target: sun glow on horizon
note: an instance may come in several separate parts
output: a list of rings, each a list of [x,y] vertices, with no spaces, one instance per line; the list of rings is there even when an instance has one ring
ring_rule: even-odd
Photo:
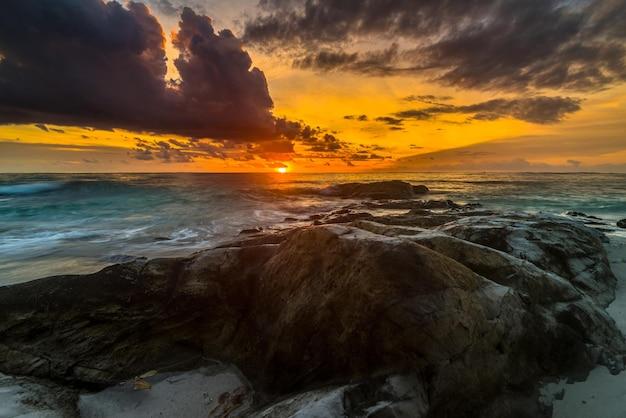
[[[277,169],[276,167],[276,172],[281,173],[279,174],[284,174],[288,172],[287,167],[278,167]]]

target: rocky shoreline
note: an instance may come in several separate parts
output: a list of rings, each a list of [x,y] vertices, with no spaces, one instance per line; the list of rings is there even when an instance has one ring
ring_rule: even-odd
[[[429,417],[551,417],[553,408],[539,395],[542,381],[564,377],[580,381],[599,363],[615,374],[624,369],[625,338],[605,309],[614,300],[617,281],[607,257],[602,221],[579,214],[571,217],[498,211],[446,201],[422,200],[429,189],[401,182],[336,185],[324,192],[327,196],[366,199],[336,211],[294,221],[294,226],[281,230],[250,230],[231,242],[187,257],[140,260],[114,265],[94,274],[52,277],[0,288],[0,373],[51,386],[50,393],[64,394],[48,409],[60,416],[147,416],[158,411],[157,386],[197,379],[195,390],[206,394],[200,416],[233,416],[284,417],[300,416]],[[108,387],[131,381],[128,390],[114,396]],[[204,370],[184,379],[170,372]],[[119,403],[128,391],[140,400]]]

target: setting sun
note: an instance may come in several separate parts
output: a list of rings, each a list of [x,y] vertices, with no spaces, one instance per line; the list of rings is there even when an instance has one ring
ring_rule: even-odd
[[[276,168],[277,169],[275,170],[279,173],[283,174],[287,172],[287,167],[280,167]]]

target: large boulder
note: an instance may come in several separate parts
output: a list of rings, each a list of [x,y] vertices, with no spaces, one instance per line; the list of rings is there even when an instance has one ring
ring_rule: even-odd
[[[360,198],[383,199],[411,199],[417,194],[422,194],[428,192],[427,186],[414,186],[407,182],[395,180],[383,181],[367,183],[344,183],[333,185],[321,190],[321,194],[328,196],[346,198]]]
[[[334,378],[362,377],[392,369],[420,367],[458,354],[467,348],[468,342],[493,329],[487,323],[485,307],[481,305],[485,289],[493,285],[454,261],[408,240],[384,237],[356,228],[341,226],[328,226],[301,230],[285,241],[266,265],[258,289],[255,319],[265,336],[258,343],[265,357],[261,378],[272,379],[267,386],[282,388]]]

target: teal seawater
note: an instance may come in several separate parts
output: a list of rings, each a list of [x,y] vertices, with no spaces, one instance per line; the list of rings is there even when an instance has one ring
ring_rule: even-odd
[[[572,210],[602,217],[612,223],[626,217],[626,174],[552,173],[485,173],[301,174],[289,173],[284,175],[276,174],[86,174],[68,175],[0,174],[0,285],[29,280],[50,275],[92,272],[108,264],[139,256],[153,257],[185,255],[232,238],[245,228],[278,225],[287,217],[305,218],[309,215],[344,205],[347,201],[310,195],[301,192],[342,182],[398,179],[426,185],[433,190],[430,199],[450,199],[460,202],[479,202],[488,208],[512,210],[543,211],[559,214]]]

